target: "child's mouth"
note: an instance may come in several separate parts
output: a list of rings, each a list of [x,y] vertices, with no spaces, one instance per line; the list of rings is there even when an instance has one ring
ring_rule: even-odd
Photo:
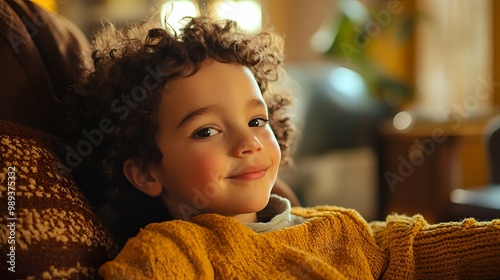
[[[269,166],[261,165],[254,165],[256,166],[251,166],[243,169],[234,173],[227,177],[228,179],[243,180],[254,180],[259,179],[265,176],[266,173]]]

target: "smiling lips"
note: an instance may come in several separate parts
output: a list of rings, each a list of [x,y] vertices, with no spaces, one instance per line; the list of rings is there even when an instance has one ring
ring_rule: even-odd
[[[227,177],[228,179],[245,180],[254,180],[262,178],[266,174],[267,170],[270,167],[262,165],[258,165],[256,166],[251,166],[243,169]]]

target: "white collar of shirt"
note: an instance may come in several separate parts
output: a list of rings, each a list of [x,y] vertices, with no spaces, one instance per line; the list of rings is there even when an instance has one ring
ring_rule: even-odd
[[[262,233],[274,231],[278,230],[302,223],[306,219],[291,214],[291,206],[290,201],[286,199],[272,193],[268,205],[264,209],[257,213],[257,215],[259,222],[251,223],[245,223],[249,228],[258,233]]]

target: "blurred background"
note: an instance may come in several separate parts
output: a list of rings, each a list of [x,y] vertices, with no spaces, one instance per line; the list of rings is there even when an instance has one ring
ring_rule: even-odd
[[[331,204],[357,209],[367,220],[382,219],[389,213],[396,212],[412,215],[420,212],[431,222],[454,220],[473,215],[480,218],[500,217],[500,194],[494,178],[494,158],[488,140],[494,124],[500,102],[499,39],[500,13],[500,2],[489,0],[310,0],[186,0],[170,1],[148,0],[39,0],[33,1],[70,19],[92,40],[92,33],[100,27],[103,17],[119,24],[144,20],[155,6],[169,16],[168,23],[180,29],[179,20],[184,16],[195,15],[207,7],[216,17],[236,19],[249,33],[270,26],[285,37],[287,70],[290,77],[286,82],[295,89],[297,102],[292,112],[301,132],[295,156],[295,167],[282,170],[279,176],[291,186],[304,206]]]

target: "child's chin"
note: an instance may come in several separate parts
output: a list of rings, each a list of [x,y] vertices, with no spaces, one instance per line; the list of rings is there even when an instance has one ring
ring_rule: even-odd
[[[262,210],[266,207],[269,202],[269,195],[267,198],[259,199],[257,201],[257,199],[251,203],[248,204],[248,208],[250,208],[248,212],[258,212]]]

